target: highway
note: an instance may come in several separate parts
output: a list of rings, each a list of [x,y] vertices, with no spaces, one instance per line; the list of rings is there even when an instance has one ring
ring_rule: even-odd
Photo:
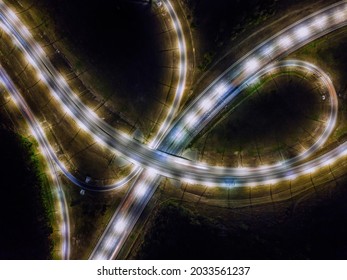
[[[4,30],[12,34],[20,47],[28,57],[28,61],[37,69],[53,95],[60,101],[63,108],[79,123],[80,127],[91,133],[99,141],[123,154],[129,161],[144,168],[151,168],[161,175],[189,182],[206,183],[218,185],[230,186],[230,182],[236,184],[245,182],[245,171],[254,181],[254,174],[264,174],[264,167],[254,168],[249,171],[230,168],[209,166],[177,157],[172,154],[180,154],[198,132],[211,122],[223,109],[229,103],[251,82],[258,70],[264,67],[273,61],[330,32],[346,25],[346,2],[339,2],[290,26],[264,42],[242,58],[228,69],[188,106],[167,132],[157,150],[151,148],[144,145],[124,134],[115,130],[98,117],[77,98],[60,74],[56,71],[44,54],[42,50],[34,41],[30,34],[25,32],[23,27],[4,6],[0,4],[0,22],[5,26]],[[265,169],[269,172],[277,172],[280,166],[270,166]]]
[[[77,98],[64,79],[55,69],[28,31],[14,14],[8,9],[4,3],[0,3],[0,27],[13,37],[19,47],[25,54],[30,64],[34,66],[53,95],[60,103],[66,112],[78,122],[80,127],[93,135],[95,139],[124,155],[128,160],[145,169],[136,179],[111,221],[92,254],[90,259],[109,259],[115,257],[159,183],[161,176],[171,177],[191,183],[198,183],[210,186],[222,186],[229,187],[259,184],[272,184],[284,179],[288,180],[305,173],[311,173],[319,166],[330,164],[337,158],[346,155],[347,147],[345,143],[323,155],[307,162],[303,162],[325,142],[334,128],[337,114],[337,100],[335,90],[329,77],[317,67],[298,61],[286,61],[278,64],[273,62],[320,37],[346,25],[347,21],[347,2],[343,1],[330,6],[291,25],[262,43],[235,63],[223,73],[209,86],[172,122],[177,113],[177,109],[184,90],[186,72],[185,44],[179,43],[180,49],[179,85],[176,91],[177,101],[166,117],[157,136],[148,147],[115,130],[99,118]],[[320,76],[330,95],[331,108],[329,120],[322,135],[318,139],[314,145],[298,156],[271,166],[263,166],[252,168],[231,168],[210,166],[177,157],[199,132],[211,123],[217,115],[241,93],[253,80],[278,67],[301,67]],[[165,0],[163,2],[171,17],[180,42],[184,42],[184,35],[176,14],[170,2]],[[63,164],[58,163],[52,150],[48,147],[46,152],[52,160],[72,182]]]
[[[62,236],[61,245],[61,255],[63,259],[69,259],[70,253],[70,225],[67,205],[65,195],[62,187],[62,183],[60,179],[56,164],[56,158],[46,138],[43,136],[44,134],[37,120],[21,95],[18,91],[10,78],[0,65],[0,79],[1,83],[9,94],[10,94],[12,99],[20,111],[27,121],[31,129],[31,132],[38,142],[42,153],[45,157],[46,161],[48,164],[50,178],[53,182],[54,195],[58,202],[57,209],[60,216],[59,228]]]
[[[12,98],[18,106],[31,128],[32,133],[39,143],[41,148],[42,154],[46,157],[50,167],[51,173],[57,187],[60,204],[64,206],[60,211],[63,217],[63,221],[61,226],[63,238],[62,255],[64,259],[68,259],[70,252],[69,221],[67,208],[64,194],[61,187],[61,183],[56,169],[58,168],[72,183],[83,189],[93,191],[107,191],[124,186],[140,172],[141,168],[137,166],[124,178],[110,185],[94,186],[80,180],[74,176],[68,171],[63,162],[60,161],[48,140],[45,133],[20,94],[16,89],[12,82],[3,69],[4,84]],[[178,80],[174,98],[166,116],[157,134],[149,146],[156,147],[167,130],[178,110],[184,90],[186,80],[187,58],[186,47],[182,29],[173,7],[169,4],[170,10],[169,15],[173,23],[176,27],[175,29],[178,40],[178,49],[179,55],[178,70]],[[19,40],[17,45],[22,47],[23,51],[26,44],[25,39],[30,39],[32,47],[30,51],[26,53],[28,62],[39,72],[40,78],[44,80],[51,90],[54,96],[57,97],[54,87],[50,87],[51,81],[47,81],[30,54],[35,53],[41,55],[41,57],[49,66],[45,66],[49,73],[53,72],[59,80],[57,83],[69,89],[62,76],[58,74],[48,60],[46,61],[44,53],[40,46],[35,43],[30,33],[11,10],[1,1],[1,6],[7,14],[9,18],[13,20],[20,31],[15,33],[14,40]],[[13,30],[8,29],[5,24],[0,27],[13,36]],[[84,108],[87,110],[87,114],[96,116],[89,108]],[[62,103],[61,104],[71,116],[71,111]],[[95,140],[100,143],[100,139],[95,136]],[[80,123],[80,127],[84,128],[84,124]]]
[[[161,176],[157,175],[154,170],[145,169],[133,184],[115,213],[92,253],[89,259],[112,259],[118,254],[121,249],[123,244],[138,220],[142,212],[152,196],[160,182]],[[321,160],[310,162],[308,166],[302,165],[297,168],[291,167],[292,162],[301,161],[318,150],[326,141],[332,132],[336,123],[338,108],[338,100],[336,92],[331,80],[321,69],[307,62],[296,60],[284,60],[272,64],[258,72],[255,79],[260,79],[262,76],[270,74],[276,71],[286,70],[299,71],[304,73],[304,75],[313,75],[319,79],[328,94],[327,99],[330,103],[329,117],[325,125],[324,131],[313,145],[303,153],[284,162],[281,168],[285,170],[285,174],[281,173],[275,173],[271,175],[278,176],[270,179],[268,173],[260,174],[266,176],[266,181],[258,181],[261,176],[257,176],[254,182],[250,182],[249,174],[244,175],[247,181],[243,185],[274,184],[279,179],[289,176],[291,180],[300,174],[307,172],[312,172],[312,166],[318,166],[332,163],[323,156]],[[331,157],[336,159],[341,150],[339,150]],[[241,169],[237,169],[242,173]]]
[[[163,151],[178,155],[185,147],[198,133],[202,129],[212,121],[215,116],[255,79],[276,67],[272,65],[268,66],[271,61],[291,52],[313,40],[346,24],[346,2],[340,2],[303,19],[275,35],[247,54],[223,73],[195,100],[191,103],[175,122],[159,148]],[[330,94],[331,105],[330,118],[324,132],[313,146],[298,156],[274,166],[256,168],[228,169],[227,173],[222,173],[220,169],[213,168],[213,174],[214,178],[213,185],[223,185],[228,187],[239,185],[273,184],[283,178],[292,179],[301,174],[313,172],[315,168],[321,165],[331,164],[333,160],[340,156],[345,155],[346,147],[340,146],[336,149],[310,162],[298,166],[292,165],[306,158],[320,147],[327,139],[334,128],[337,114],[337,98],[335,90],[329,77],[316,67],[300,62],[291,61],[279,66],[295,66],[308,68],[312,72],[319,76]],[[112,259],[116,257],[129,234],[158,185],[160,177],[152,171],[135,182],[124,199],[92,253],[89,259]],[[188,165],[186,172],[180,173],[178,177],[183,178],[193,183],[201,183],[202,175],[187,177]],[[203,166],[202,170],[206,174],[204,184],[211,185],[210,175],[211,167]],[[182,159],[177,159],[175,163],[184,164]]]
[[[156,148],[162,140],[168,131],[172,122],[177,114],[183,95],[185,89],[188,63],[187,55],[186,42],[182,27],[177,15],[170,1],[163,1],[164,8],[168,13],[174,28],[177,38],[177,42],[179,55],[178,62],[178,76],[179,78],[176,86],[175,95],[174,99],[170,108],[154,139],[149,146],[151,148]]]

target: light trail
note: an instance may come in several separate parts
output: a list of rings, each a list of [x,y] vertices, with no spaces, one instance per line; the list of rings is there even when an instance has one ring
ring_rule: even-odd
[[[256,78],[258,72],[268,66],[271,62],[292,52],[304,45],[320,37],[346,25],[346,2],[343,1],[330,6],[295,23],[270,38],[240,59],[223,73],[197,98],[183,111],[170,128],[167,133],[163,133],[162,141],[158,146],[158,150],[151,149],[114,130],[96,116],[90,113],[71,90],[63,78],[46,58],[41,48],[35,43],[28,30],[21,27],[21,23],[4,5],[0,3],[0,21],[5,31],[11,35],[23,52],[27,54],[29,63],[39,72],[41,78],[55,95],[62,105],[66,106],[73,117],[79,121],[80,125],[90,133],[97,136],[99,140],[113,149],[118,150],[132,162],[146,168],[152,168],[158,175],[145,171],[136,181],[142,180],[146,185],[134,183],[134,186],[141,186],[141,189],[131,188],[121,206],[109,225],[107,232],[115,233],[109,238],[108,233],[104,234],[102,239],[108,240],[106,246],[102,246],[92,254],[92,259],[101,257],[110,258],[114,257],[155,190],[161,175],[184,180],[193,183],[204,183],[210,186],[216,185],[229,187],[239,185],[271,183],[298,175],[312,172],[327,162],[332,162],[339,157],[346,155],[347,144],[345,143],[327,153],[308,162],[300,164],[296,164],[297,159],[308,157],[300,155],[287,166],[286,164],[244,169],[215,167],[193,162],[174,156],[179,155],[190,141],[205,127],[250,83]],[[319,148],[320,144],[311,149]],[[324,143],[324,133],[321,138]],[[173,25],[178,27],[177,22]]]
[[[187,56],[186,43],[183,30],[181,24],[175,11],[170,1],[162,1],[164,10],[168,11],[170,17],[177,37],[179,54],[178,65],[179,72],[178,73],[179,80],[178,81],[176,87],[175,95],[173,103],[156,136],[154,140],[150,143],[149,147],[156,148],[165,136],[172,122],[178,111],[184,91],[186,82],[187,70]]]
[[[187,69],[187,61],[186,44],[181,25],[171,3],[165,1],[164,6],[168,11],[177,36],[179,56],[178,75],[179,79],[177,85],[172,106],[171,106],[167,115],[157,134],[151,143],[149,148],[139,143],[123,133],[116,131],[102,120],[79,100],[74,92],[69,87],[62,75],[56,71],[56,70],[47,58],[45,53],[40,46],[36,43],[28,30],[14,13],[1,0],[0,5],[0,27],[13,38],[17,45],[23,52],[28,63],[33,66],[36,70],[41,81],[46,84],[53,96],[59,103],[67,114],[71,117],[75,118],[76,122],[81,129],[86,132],[91,133],[98,142],[110,147],[116,151],[124,151],[130,143],[132,147],[129,150],[130,154],[143,150],[146,152],[164,154],[153,150],[164,136],[167,130],[178,110],[185,86]],[[70,178],[73,183],[86,190],[100,191],[111,190],[123,186],[136,176],[141,169],[138,165],[139,154],[132,156],[124,155],[136,166],[127,177],[112,184],[95,187],[80,180],[74,177],[65,170],[61,171]],[[101,131],[107,133],[104,135],[100,135]]]
[[[154,182],[159,182],[160,178],[156,173],[147,167],[137,178],[122,201],[102,235],[90,256],[90,259],[112,259],[121,248],[131,230],[135,225],[144,208],[147,204],[152,196],[156,188],[151,188]],[[151,148],[157,148],[169,131],[170,126],[178,110],[184,90],[187,72],[187,55],[185,39],[181,24],[174,9],[170,1],[163,0],[165,10],[169,12],[179,43],[179,79],[173,104],[164,122],[154,140],[150,145]],[[122,230],[119,230],[120,223],[122,226]]]
[[[179,179],[189,177],[194,181],[202,183],[207,182],[223,185],[228,185],[230,181],[235,181],[238,171],[234,169],[219,167],[210,167],[206,170],[202,170],[206,165],[186,160],[186,164],[175,164],[177,157],[188,143],[222,111],[224,107],[228,104],[239,94],[242,87],[245,83],[250,83],[257,71],[263,68],[275,59],[282,57],[317,38],[346,25],[346,5],[345,1],[330,6],[291,25],[258,46],[234,64],[219,77],[197,98],[191,103],[175,121],[159,146],[157,150],[152,149],[115,130],[103,121],[88,112],[88,110],[71,90],[60,74],[56,71],[46,57],[42,55],[42,49],[37,50],[37,45],[28,34],[23,34],[18,19],[11,19],[7,9],[0,3],[0,21],[11,33],[18,42],[24,52],[30,56],[35,65],[41,72],[48,87],[54,92],[62,104],[69,108],[72,114],[88,132],[96,136],[106,145],[120,152],[131,162],[144,168],[150,167],[163,176]],[[197,126],[190,124],[188,129],[185,118],[188,113],[197,112],[206,105],[205,100],[211,100],[211,106],[207,112],[200,111]],[[310,35],[305,39],[298,39],[295,35],[295,31],[304,25],[311,30]],[[279,45],[280,39],[289,37],[292,43],[288,45]],[[322,17],[327,17],[322,28],[317,26],[316,21]],[[257,61],[251,69],[247,69],[247,61]],[[227,85],[228,90],[224,92],[220,91],[221,85]],[[343,19],[339,16],[337,21],[335,13],[344,14]],[[264,56],[264,49],[273,51],[269,54]]]
[[[225,105],[231,102],[249,83],[255,79],[254,75],[271,60],[266,60],[270,55],[275,56],[277,50],[277,58],[288,53],[290,48],[294,50],[303,44],[303,39],[312,40],[317,37],[310,35],[303,28],[298,32],[298,26],[302,26],[303,20],[286,29],[287,32],[283,32],[274,36],[259,47],[242,58],[225,72],[200,96],[202,101],[196,100],[185,111],[172,127],[171,131],[164,140],[164,144],[159,146],[161,150],[179,154],[185,146],[197,133],[190,133],[189,128],[205,127],[213,117],[217,115]],[[89,259],[112,259],[118,254],[122,246],[150,198],[158,185],[160,177],[154,177],[152,181],[145,181],[149,178],[145,176],[142,180],[135,182],[115,214],[91,255]],[[234,169],[234,175],[238,175],[238,183],[234,176],[225,178],[221,181],[212,181],[207,177],[205,182],[208,186],[223,185],[229,187],[239,185],[272,184],[276,183],[283,178],[293,178],[293,174],[300,174],[312,171],[312,162],[308,166],[304,164],[291,171],[286,164],[262,168],[250,168],[240,172]],[[311,65],[291,61],[287,66],[291,64],[308,69],[313,72],[322,73],[322,81],[330,93],[332,105],[330,113],[330,119],[323,134],[309,150],[288,161],[292,164],[307,157],[321,146],[326,140],[334,127],[336,121],[337,107],[336,93],[331,81],[321,70]],[[131,191],[136,191],[139,186],[143,187],[143,182],[147,182],[147,195],[143,195],[140,201],[135,200]],[[128,225],[125,231],[114,234],[119,218]],[[205,109],[207,122],[202,122],[203,113],[196,117],[193,113]],[[201,177],[196,179],[192,176],[188,176],[188,181],[201,183]],[[305,19],[317,21],[317,13]],[[295,30],[298,42],[294,41],[293,36],[285,33],[293,34]],[[212,108],[218,108],[215,114],[210,113]],[[206,99],[212,102],[211,106],[206,106]],[[220,170],[214,170],[216,175],[221,176]],[[277,41],[280,45],[280,49],[273,44]],[[182,173],[178,177],[185,178],[186,173]],[[318,162],[324,162],[327,158],[321,158]],[[104,240],[112,240],[112,246]],[[271,71],[273,66],[269,66],[266,71]],[[254,54],[261,51],[263,56]],[[130,205],[125,202],[134,200]],[[232,76],[226,78],[229,71]],[[186,126],[189,122],[189,126],[187,134]],[[278,176],[279,171],[286,172]],[[245,178],[247,182],[240,182]],[[253,174],[258,171],[257,177]],[[183,162],[179,159],[176,163]],[[268,50],[264,55],[264,49]],[[230,93],[234,87],[234,93]],[[269,177],[269,173],[275,174]],[[244,74],[248,75],[242,79]]]
[[[0,65],[0,79],[2,84],[8,93],[10,94],[16,105],[29,124],[31,129],[31,133],[35,138],[39,144],[42,153],[46,160],[48,164],[49,172],[51,179],[53,182],[54,196],[57,197],[58,205],[58,213],[60,213],[61,219],[59,226],[62,238],[61,245],[61,255],[63,259],[69,259],[70,253],[70,226],[68,210],[67,204],[61,181],[58,173],[56,163],[52,155],[52,151],[50,146],[47,142],[45,137],[43,137],[44,133],[30,109],[28,107],[25,101],[12,82],[2,67]]]
[[[78,179],[69,172],[64,164],[58,159],[48,141],[40,125],[35,119],[32,113],[18,92],[14,92],[10,91],[11,94],[20,96],[21,101],[20,105],[29,114],[24,114],[28,121],[33,135],[40,140],[42,153],[48,159],[55,176],[53,176],[54,181],[59,179],[56,168],[57,166],[62,172],[71,182],[85,190],[98,191],[105,191],[110,190],[124,186],[138,174],[142,170],[138,166],[132,170],[130,174],[124,178],[110,185],[99,186],[95,187]],[[154,140],[149,146],[156,147],[167,130],[178,110],[185,86],[187,69],[187,63],[186,44],[181,25],[171,3],[168,2],[163,6],[168,10],[175,29],[178,40],[179,58],[179,71],[178,76],[179,78],[175,94],[173,103],[169,111]],[[22,44],[26,41],[19,36],[13,36],[13,40],[16,45],[24,51],[26,60],[36,69],[38,78],[48,86],[52,94],[60,103],[65,112],[70,116],[75,116],[72,109],[65,104],[51,85],[47,77],[46,72],[41,70],[38,63],[33,58],[29,51],[26,51]],[[66,222],[61,227],[62,231],[65,238],[63,252],[63,256],[65,259],[69,258],[70,251],[69,236],[69,225],[67,208],[64,194],[61,187],[58,192],[58,197],[60,202],[64,201],[64,208],[60,207]],[[41,47],[35,43],[28,29],[24,26],[13,12],[2,3],[3,7],[18,28],[24,33],[24,38],[32,41],[33,49],[31,53],[37,53],[41,58],[45,59],[45,54]],[[63,88],[68,88],[67,84],[62,76],[59,74],[55,76]],[[77,121],[80,128],[85,131],[88,131],[88,128],[83,122]],[[11,30],[6,27],[6,24],[1,24],[1,28],[12,36]],[[97,115],[91,110],[86,107],[87,113],[97,119]],[[94,134],[95,141],[102,144],[105,142]],[[76,95],[72,95],[72,99],[76,99]],[[51,74],[50,67],[46,67],[47,69]],[[56,185],[60,187],[60,181]],[[49,62],[47,66],[52,66]],[[8,78],[8,83],[12,83]],[[14,100],[18,100],[15,96]]]
[[[329,77],[319,68],[309,63],[297,60],[282,61],[272,64],[258,72],[254,79],[256,79],[278,70],[284,70],[292,69],[303,72],[307,74],[307,72],[318,77],[320,81],[329,93],[330,107],[329,117],[322,134],[310,148],[297,156],[287,160],[276,166],[280,170],[286,174],[272,178],[269,171],[269,166],[262,166],[259,168],[237,168],[238,177],[246,178],[246,181],[241,184],[251,186],[262,184],[276,184],[280,179],[288,177],[289,173],[292,180],[294,174],[304,174],[307,172],[312,173],[313,169],[311,165],[308,167],[305,165],[291,173],[292,171],[291,165],[303,160],[311,155],[319,149],[326,141],[333,130],[336,123],[338,107],[337,95],[334,87]],[[118,208],[96,246],[91,254],[90,259],[112,259],[118,254],[122,247],[121,245],[124,243],[153,194],[160,181],[160,176],[155,174],[155,172],[149,172],[145,170],[134,183]],[[212,182],[207,181],[203,184],[208,187],[221,186]],[[125,230],[121,230],[117,229],[121,219],[122,225],[126,225]],[[259,172],[255,180],[251,175],[255,169]],[[235,182],[226,181],[228,187],[233,186],[237,186]],[[194,178],[186,178],[185,181],[194,184]],[[188,118],[191,122],[197,116],[192,116]],[[184,164],[184,160],[176,162]],[[324,159],[321,164],[327,164]],[[248,87],[247,83],[243,87]]]

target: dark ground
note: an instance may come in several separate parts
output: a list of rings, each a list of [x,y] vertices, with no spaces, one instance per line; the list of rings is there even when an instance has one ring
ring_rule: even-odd
[[[319,93],[314,88],[316,84],[303,81],[301,77],[283,75],[272,80],[267,83],[260,89],[253,93],[251,97],[245,101],[212,130],[213,136],[221,141],[221,145],[229,148],[246,147],[253,143],[255,137],[267,146],[266,143],[269,142],[269,136],[278,138],[279,143],[286,142],[288,139],[301,132],[302,128],[307,129],[312,128],[312,119],[320,114],[321,107],[322,107]],[[204,141],[204,137],[198,141]],[[304,131],[301,135],[305,135]]]
[[[249,27],[253,27],[258,25],[276,13],[281,3],[277,0],[245,0],[239,1],[221,0],[213,1],[213,3],[209,0],[183,0],[186,4],[191,12],[187,16],[190,21],[191,27],[194,31],[198,32],[200,39],[199,46],[201,49],[202,58],[198,58],[198,68],[203,71],[208,67],[217,54],[220,49],[238,35],[245,31]]]
[[[347,228],[345,224],[347,220],[347,191],[346,180],[332,189],[331,195],[317,196],[313,195],[293,210],[293,205],[289,203],[285,207],[269,206],[260,206],[237,211],[230,210],[224,219],[218,216],[208,217],[201,215],[201,209],[192,211],[175,203],[170,202],[163,205],[151,221],[151,227],[144,237],[144,242],[134,259],[347,259],[347,245],[346,240]],[[211,209],[215,213],[221,213],[221,210]]]
[[[117,111],[123,114],[134,122],[139,122],[142,130],[150,125],[143,118],[151,118],[154,122],[158,116],[154,116],[158,105],[155,100],[161,100],[162,90],[160,83],[169,66],[160,59],[163,57],[161,37],[160,33],[162,30],[157,18],[149,5],[142,1],[108,0],[101,0],[97,2],[80,0],[57,0],[53,1],[39,0],[36,3],[37,8],[48,13],[48,17],[53,24],[50,28],[56,29],[62,41],[70,47],[70,52],[75,55],[78,60],[75,67],[82,71],[88,71],[93,78],[92,87],[106,99],[111,98]]]
[[[41,195],[42,179],[39,173],[38,163],[32,152],[31,143],[10,131],[2,129],[0,129],[0,167],[1,188],[0,219],[0,259],[49,259],[50,257],[52,243],[49,238],[52,231],[47,215],[43,207],[42,194]]]

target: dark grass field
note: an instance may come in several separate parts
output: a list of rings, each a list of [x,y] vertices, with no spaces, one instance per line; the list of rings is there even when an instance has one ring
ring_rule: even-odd
[[[300,132],[302,132],[302,128],[310,129],[311,117],[321,113],[320,96],[314,88],[314,84],[312,85],[307,82],[303,82],[302,78],[292,77],[282,77],[272,80],[262,88],[254,93],[248,100],[246,100],[221,123],[216,129],[217,138],[222,139],[228,139],[232,142],[237,142],[237,145],[246,146],[253,142],[255,136],[266,144],[268,137],[276,135],[281,143],[285,141],[294,134],[293,129],[300,137]],[[229,148],[233,145],[228,144]]]
[[[347,217],[347,206],[345,202],[347,198],[346,180],[340,182],[338,186],[332,187],[331,192],[321,196],[314,194],[295,207],[290,202],[280,206],[276,205],[260,206],[238,210],[225,210],[209,209],[216,215],[207,217],[198,208],[191,210],[184,206],[171,202],[164,204],[159,209],[151,220],[151,226],[144,236],[144,241],[134,258],[141,259],[276,259],[347,259],[347,245],[345,238],[347,231],[345,224]],[[224,219],[220,216],[224,210]]]
[[[144,118],[150,118],[156,122],[155,115],[158,105],[155,100],[160,100],[163,93],[160,85],[168,65],[162,60],[163,54],[163,46],[160,33],[162,28],[151,6],[143,1],[133,1],[117,0],[113,1],[103,0],[96,2],[77,0],[57,0],[53,1],[37,0],[35,6],[42,11],[46,11],[53,24],[48,28],[54,28],[61,37],[62,42],[71,47],[70,51],[78,60],[76,67],[80,67],[82,71],[88,71],[93,78],[92,86],[101,96],[112,101],[117,111],[123,114],[133,122],[139,122],[145,126],[150,126]]]
[[[51,256],[52,242],[49,237],[52,231],[44,204],[42,197],[42,180],[39,169],[37,160],[35,159],[30,142],[7,130],[0,129],[0,162],[1,192],[0,215],[0,259],[49,259]]]
[[[82,0],[60,0],[50,1],[38,0],[38,7],[47,10],[61,33],[63,34],[64,38],[72,42],[77,51],[76,55],[79,56],[79,52],[88,60],[89,64],[96,68],[105,75],[103,81],[110,84],[114,89],[117,89],[118,84],[125,83],[129,90],[124,92],[116,93],[125,95],[130,94],[136,94],[137,90],[130,90],[137,85],[141,85],[142,90],[159,75],[157,69],[160,62],[157,55],[158,47],[158,39],[155,33],[156,28],[153,18],[150,13],[150,6],[133,1],[116,0],[116,1],[101,0],[96,3]]]
[[[208,0],[184,0],[190,11],[187,17],[190,22],[191,27],[193,31],[198,33],[199,39],[198,45],[201,49],[201,56],[198,60],[198,68],[203,71],[206,70],[217,54],[220,49],[238,35],[245,31],[249,27],[257,26],[271,16],[275,14],[279,6],[278,1],[272,0],[267,0],[263,1],[257,0],[233,1],[225,0],[220,0],[212,2]]]

